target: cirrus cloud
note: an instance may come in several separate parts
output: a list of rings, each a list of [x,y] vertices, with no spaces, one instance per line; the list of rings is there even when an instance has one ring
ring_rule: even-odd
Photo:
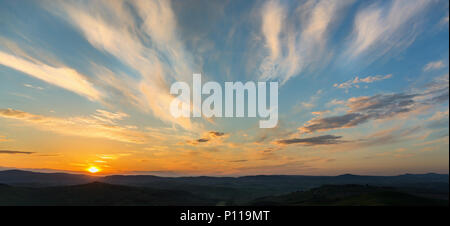
[[[18,120],[26,123],[39,129],[49,131],[55,132],[60,134],[107,139],[131,143],[145,143],[151,138],[150,134],[144,133],[132,128],[129,126],[120,126],[111,122],[117,119],[103,118],[97,114],[90,117],[74,117],[64,118],[39,115],[13,109],[0,109],[0,117]],[[114,113],[109,113],[110,115],[114,115]]]
[[[334,84],[333,86],[337,88],[346,89],[352,88],[354,87],[359,88],[359,83],[372,83],[374,82],[383,80],[388,79],[392,77],[392,74],[387,74],[389,75],[380,75],[370,76],[363,78],[359,78],[358,76],[353,79],[343,83],[339,84]]]
[[[48,83],[65,89],[86,97],[90,100],[100,100],[102,97],[102,93],[98,90],[88,81],[87,76],[83,75],[71,68],[64,66],[51,66],[43,63],[38,60],[27,56],[32,59],[29,60],[16,56],[10,54],[6,52],[0,51],[0,64],[4,65],[33,77],[44,81]]]
[[[440,69],[444,67],[445,67],[445,63],[441,60],[437,61],[430,62],[424,66],[423,71],[428,71]]]

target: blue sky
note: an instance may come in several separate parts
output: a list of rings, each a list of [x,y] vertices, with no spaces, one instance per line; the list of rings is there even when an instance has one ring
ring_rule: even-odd
[[[334,1],[318,0],[296,1],[3,1],[0,5],[0,147],[0,167],[78,171],[95,164],[106,173],[129,172],[168,172],[182,175],[309,174],[363,173],[368,174],[398,174],[408,172],[448,172],[448,60],[449,46],[448,1],[428,0],[364,1]],[[169,103],[173,98],[169,93],[170,84],[176,81],[190,81],[193,73],[202,73],[204,81],[279,81],[279,125],[273,129],[258,129],[258,118],[175,119],[169,113]]]

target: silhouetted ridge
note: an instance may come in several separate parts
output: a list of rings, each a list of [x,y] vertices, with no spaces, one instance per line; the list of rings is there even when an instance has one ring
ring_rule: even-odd
[[[84,175],[57,173],[40,173],[15,170],[11,171],[0,171],[0,183],[13,186],[15,190],[23,191],[24,187],[54,189],[62,191],[56,188],[71,189],[83,193],[75,195],[86,195],[94,193],[98,196],[106,199],[103,194],[109,194],[108,198],[114,197],[115,192],[121,197],[143,203],[147,202],[126,196],[123,192],[131,187],[134,193],[141,193],[169,191],[179,194],[178,198],[182,198],[184,194],[192,200],[199,199],[217,202],[222,205],[245,205],[253,200],[261,197],[282,195],[297,191],[307,191],[325,185],[344,185],[348,184],[367,185],[378,187],[393,187],[399,190],[416,196],[448,200],[449,185],[448,180],[448,175],[436,174],[408,174],[396,176],[364,176],[348,174],[337,176],[314,176],[292,175],[261,175],[237,177],[211,177],[207,176],[193,177],[162,177],[150,175],[114,175],[102,177],[96,177]],[[118,200],[114,198],[110,201],[119,201],[123,203],[124,198]],[[61,195],[61,200],[66,200],[67,196]],[[148,200],[158,201],[160,198]],[[31,194],[27,192],[17,194]],[[25,196],[23,200],[30,200]],[[35,196],[30,199],[35,200]],[[2,190],[6,192],[7,188]]]
[[[173,190],[164,190],[147,188],[143,188],[109,184],[100,182],[91,182],[93,183],[68,186],[39,188],[7,187],[0,186],[0,205],[105,205],[109,206],[114,205],[147,205],[151,206],[174,205],[214,205],[216,201],[197,196],[185,191]]]
[[[421,197],[405,193],[394,188],[386,187],[379,187],[359,185],[325,185],[318,188],[315,188],[308,191],[301,191],[279,196],[272,196],[260,198],[255,200],[250,203],[251,205],[266,206],[284,206],[288,205],[299,206],[325,205],[340,206],[381,206],[437,206],[448,206],[448,201],[443,200],[439,200]]]

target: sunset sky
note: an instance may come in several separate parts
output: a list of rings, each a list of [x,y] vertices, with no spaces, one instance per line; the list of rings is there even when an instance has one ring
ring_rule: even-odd
[[[83,172],[92,167],[99,169],[98,174],[151,174],[163,176],[285,174],[324,175],[352,174],[393,175],[407,173],[449,173],[449,5],[448,0],[338,1],[319,0],[291,1],[206,1],[182,0],[174,1],[122,1],[116,0],[86,1],[26,0],[18,1],[0,0],[0,169],[22,169],[49,172]],[[279,81],[279,123],[274,129],[259,129],[259,118],[175,118],[170,115],[169,106],[174,97],[169,92],[170,85],[177,80],[191,83],[193,73],[201,73],[203,81],[216,81],[222,84],[226,81]]]

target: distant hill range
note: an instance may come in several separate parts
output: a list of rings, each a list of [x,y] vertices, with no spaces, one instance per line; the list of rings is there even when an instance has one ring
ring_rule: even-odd
[[[0,205],[250,205],[339,205],[343,204],[352,205],[408,205],[415,203],[419,205],[439,205],[443,203],[448,205],[449,176],[442,174],[408,174],[396,176],[361,176],[348,174],[337,176],[305,176],[267,175],[236,177],[163,177],[147,175],[117,175],[101,177],[61,173],[41,173],[17,170],[0,171]],[[325,194],[325,196],[312,196],[318,199],[308,199],[312,194]],[[341,194],[353,194],[348,197]],[[337,199],[329,198],[339,196]]]
[[[318,188],[314,188],[308,191],[300,191],[278,196],[272,196],[259,198],[251,202],[250,205],[263,206],[448,206],[448,200],[427,198],[410,194],[394,188],[386,187],[377,187],[365,185],[325,185]]]

